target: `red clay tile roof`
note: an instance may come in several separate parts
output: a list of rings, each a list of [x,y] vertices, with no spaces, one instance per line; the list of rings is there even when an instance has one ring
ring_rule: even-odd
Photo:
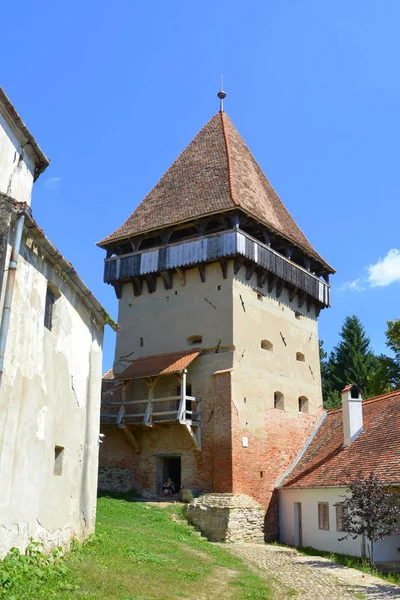
[[[105,380],[113,380],[114,378],[113,368],[111,368],[103,374],[102,379]]]
[[[189,351],[177,352],[168,354],[156,355],[140,358],[133,361],[128,368],[119,375],[115,375],[115,379],[120,380],[126,380],[137,379],[160,375],[164,375],[181,372],[200,354],[200,350],[193,350]]]
[[[172,165],[123,225],[98,244],[106,247],[110,242],[211,214],[217,213],[238,207],[293,243],[324,264],[329,266],[317,253],[297,225],[281,201],[228,116],[220,111],[209,121]]]
[[[400,390],[393,392],[363,402],[363,413],[364,431],[349,447],[343,447],[342,408],[328,411],[327,416],[300,460],[280,484],[280,489],[293,488],[308,488],[343,485],[347,481],[359,473],[367,477],[373,471],[384,483],[400,483]]]

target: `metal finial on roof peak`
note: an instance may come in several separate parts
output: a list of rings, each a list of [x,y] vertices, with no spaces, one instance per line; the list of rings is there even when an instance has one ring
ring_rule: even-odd
[[[220,100],[220,112],[223,112],[223,102],[226,95],[225,91],[223,89],[223,77],[221,74],[221,88],[217,95]]]

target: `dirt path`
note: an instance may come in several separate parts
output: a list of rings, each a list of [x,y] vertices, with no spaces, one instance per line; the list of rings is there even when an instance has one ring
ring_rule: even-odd
[[[400,587],[354,569],[347,568],[320,557],[314,557],[302,555],[293,549],[271,545],[237,543],[229,545],[223,544],[225,548],[249,564],[257,567],[273,575],[284,584],[287,589],[293,591],[293,597],[297,600],[333,600],[364,599],[373,600],[400,599]],[[295,596],[294,590],[298,590]]]

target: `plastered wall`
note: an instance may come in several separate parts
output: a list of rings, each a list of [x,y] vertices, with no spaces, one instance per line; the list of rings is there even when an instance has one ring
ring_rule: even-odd
[[[103,330],[94,323],[86,307],[67,283],[52,268],[30,242],[24,241],[18,263],[0,399],[0,549],[0,555],[4,555],[12,545],[23,549],[30,537],[44,542],[46,546],[67,545],[74,535],[81,539],[94,530],[97,480],[101,365]],[[59,290],[60,295],[54,306],[53,326],[51,331],[44,327],[45,300],[48,280]],[[62,475],[55,475],[55,446],[63,447]]]
[[[30,205],[34,174],[34,162],[33,158],[30,154],[29,146],[22,147],[21,143],[17,137],[16,133],[1,113],[1,104],[0,107],[0,192],[10,196],[19,202],[25,202]]]
[[[346,491],[344,488],[319,488],[317,489],[284,489],[279,491],[280,517],[280,541],[293,545],[295,524],[294,511],[294,502],[301,502],[302,524],[302,545],[318,549],[356,556],[362,556],[362,541],[361,537],[339,541],[344,534],[336,529],[336,509],[335,504],[341,502]],[[376,561],[399,561],[400,535],[389,536],[375,544],[374,552]],[[325,502],[329,504],[329,530],[319,530],[318,525],[318,502]],[[366,552],[368,555],[368,544],[366,544]]]

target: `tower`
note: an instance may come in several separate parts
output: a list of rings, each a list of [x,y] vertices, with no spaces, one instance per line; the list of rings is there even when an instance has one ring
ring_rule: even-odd
[[[113,469],[124,468],[124,484],[147,494],[159,494],[163,479],[170,475],[181,489],[249,494],[269,510],[271,536],[276,526],[272,498],[275,483],[293,461],[313,427],[322,404],[317,321],[320,310],[330,305],[329,274],[335,271],[319,256],[287,211],[228,116],[221,110],[206,124],[122,226],[98,244],[107,250],[104,281],[114,286],[119,302],[119,325],[113,374],[105,376],[102,424],[106,436],[100,457],[102,483],[113,481]]]

